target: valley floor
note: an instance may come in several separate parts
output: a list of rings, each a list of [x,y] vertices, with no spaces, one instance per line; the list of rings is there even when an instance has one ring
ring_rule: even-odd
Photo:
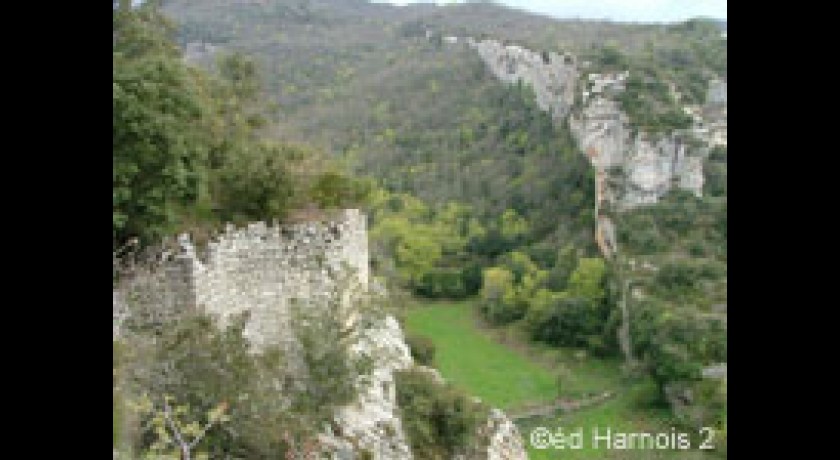
[[[656,390],[650,381],[623,377],[620,362],[591,357],[579,350],[541,346],[528,341],[522,330],[516,326],[493,328],[483,323],[475,310],[473,301],[414,301],[410,304],[405,317],[406,332],[428,336],[436,345],[435,366],[445,378],[490,405],[505,410],[518,424],[532,460],[564,459],[711,459],[716,457],[697,449],[704,439],[698,433],[690,433],[690,449],[685,450],[637,448],[633,449],[608,448],[604,439],[596,444],[593,438],[593,429],[603,438],[608,428],[614,441],[622,433],[665,433],[673,440],[673,433],[683,433],[684,429],[672,428],[667,410],[650,408]],[[537,449],[530,441],[533,430],[543,426],[555,434],[560,428],[565,435],[581,430],[583,436],[582,448]],[[574,411],[529,418],[521,417],[552,405],[567,407],[588,399],[598,401]],[[608,392],[610,396],[603,400],[594,398]],[[557,386],[557,375],[561,375],[561,392]]]

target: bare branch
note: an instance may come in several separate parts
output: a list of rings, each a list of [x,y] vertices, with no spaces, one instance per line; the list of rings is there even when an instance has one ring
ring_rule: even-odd
[[[175,424],[173,419],[171,416],[171,409],[168,404],[165,397],[163,401],[164,409],[164,416],[170,427],[179,445],[184,453],[189,454],[190,446],[184,440],[181,435],[180,431]]]
[[[203,438],[209,430],[214,424],[214,422],[210,421],[205,427],[193,440],[188,446],[191,449],[195,447]]]

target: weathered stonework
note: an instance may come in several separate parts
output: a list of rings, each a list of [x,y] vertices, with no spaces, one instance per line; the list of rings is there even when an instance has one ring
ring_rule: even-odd
[[[332,219],[286,225],[254,223],[242,228],[229,227],[199,251],[185,234],[178,238],[179,251],[161,254],[159,266],[114,291],[114,337],[118,337],[126,321],[131,321],[131,305],[143,304],[137,311],[153,314],[153,323],[166,326],[169,313],[192,309],[209,313],[224,324],[231,315],[246,312],[250,315],[243,333],[257,351],[267,345],[278,344],[287,352],[288,364],[294,372],[306,373],[294,357],[298,350],[293,320],[295,304],[315,314],[325,308],[341,308],[339,316],[355,331],[349,348],[352,355],[372,358],[372,371],[357,382],[358,394],[355,401],[335,411],[332,426],[319,436],[322,454],[319,458],[340,459],[411,460],[413,456],[403,429],[397,402],[394,373],[414,365],[400,326],[391,315],[358,321],[360,314],[354,301],[364,295],[377,295],[377,289],[370,289],[371,281],[365,216],[359,210],[344,210]],[[502,422],[498,413],[487,428],[490,451],[509,451],[522,443],[511,438],[519,435]],[[525,459],[524,449],[515,455],[495,458]]]
[[[183,253],[178,257],[183,265],[186,295],[185,304],[218,317],[223,324],[230,315],[250,311],[250,319],[243,333],[256,348],[272,344],[284,344],[294,339],[291,330],[291,307],[293,303],[312,308],[329,305],[338,291],[343,294],[342,305],[347,306],[351,291],[366,290],[369,279],[369,260],[365,217],[357,210],[345,210],[336,220],[288,225],[267,225],[261,222],[249,224],[246,228],[235,228],[230,224],[223,234],[208,244],[203,262],[188,239],[181,239]]]

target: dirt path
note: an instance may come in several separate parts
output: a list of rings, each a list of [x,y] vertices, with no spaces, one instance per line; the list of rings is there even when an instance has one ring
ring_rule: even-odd
[[[514,421],[537,417],[545,417],[550,416],[558,412],[565,413],[573,412],[599,404],[615,396],[613,392],[607,391],[591,397],[576,400],[564,399],[545,405],[508,411],[508,416]]]

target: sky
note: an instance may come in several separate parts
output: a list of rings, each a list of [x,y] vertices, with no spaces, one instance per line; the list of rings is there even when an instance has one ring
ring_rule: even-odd
[[[697,16],[726,19],[727,0],[496,0],[496,2],[512,7],[560,18],[603,19],[625,22],[678,22]],[[371,0],[375,2],[399,4],[416,3],[429,3],[433,0]],[[457,1],[442,0],[435,3],[452,3]]]

